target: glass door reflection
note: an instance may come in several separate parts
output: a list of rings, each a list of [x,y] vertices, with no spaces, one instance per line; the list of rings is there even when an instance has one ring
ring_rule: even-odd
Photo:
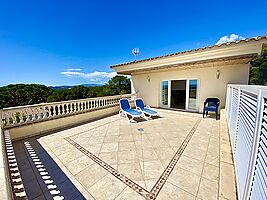
[[[189,110],[197,110],[198,108],[198,80],[189,80],[189,92],[188,107]]]

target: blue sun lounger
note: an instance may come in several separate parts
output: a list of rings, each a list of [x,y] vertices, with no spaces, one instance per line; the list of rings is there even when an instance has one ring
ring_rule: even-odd
[[[143,113],[134,109],[131,109],[128,99],[120,99],[120,108],[119,115],[122,116],[122,115],[126,116],[127,119],[129,123],[135,118],[140,117],[145,117]]]
[[[159,115],[158,112],[155,111],[150,108],[150,106],[146,105],[148,106],[145,106],[143,100],[140,98],[139,98],[135,100],[135,104],[137,109],[143,113],[149,116],[150,119],[152,116],[157,116]]]

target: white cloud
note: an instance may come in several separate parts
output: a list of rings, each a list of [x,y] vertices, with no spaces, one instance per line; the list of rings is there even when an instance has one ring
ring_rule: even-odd
[[[87,80],[91,83],[104,84],[109,80],[118,74],[115,72],[100,72],[96,71],[91,73],[85,73],[80,69],[68,69],[60,73],[62,74],[69,77],[79,77]]]
[[[81,71],[83,69],[77,68],[70,68],[65,70],[69,71]]]
[[[237,34],[230,34],[232,35],[228,36],[227,35],[220,38],[216,44],[216,45],[225,43],[229,42],[233,42],[237,40],[239,40],[246,39],[244,37],[236,35]]]

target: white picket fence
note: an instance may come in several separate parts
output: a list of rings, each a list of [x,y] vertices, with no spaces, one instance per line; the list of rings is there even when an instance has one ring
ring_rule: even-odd
[[[228,125],[229,129],[234,161],[236,173],[238,195],[238,199],[267,200],[267,86],[236,85],[227,85],[227,97],[226,108]]]

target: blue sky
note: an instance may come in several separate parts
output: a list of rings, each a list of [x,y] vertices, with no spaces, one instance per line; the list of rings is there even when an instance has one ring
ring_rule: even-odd
[[[108,66],[115,64],[134,60],[131,50],[136,47],[140,48],[140,54],[139,59],[210,45],[214,45],[221,37],[225,36],[224,41],[231,39],[252,37],[267,34],[267,25],[266,14],[267,0],[255,1],[158,1],[121,0],[109,1],[99,0],[95,1],[83,0],[70,1],[50,0],[40,1],[36,0],[28,1],[0,1],[0,86],[15,83],[36,83],[48,85],[73,85],[87,83],[104,83],[115,74]]]

